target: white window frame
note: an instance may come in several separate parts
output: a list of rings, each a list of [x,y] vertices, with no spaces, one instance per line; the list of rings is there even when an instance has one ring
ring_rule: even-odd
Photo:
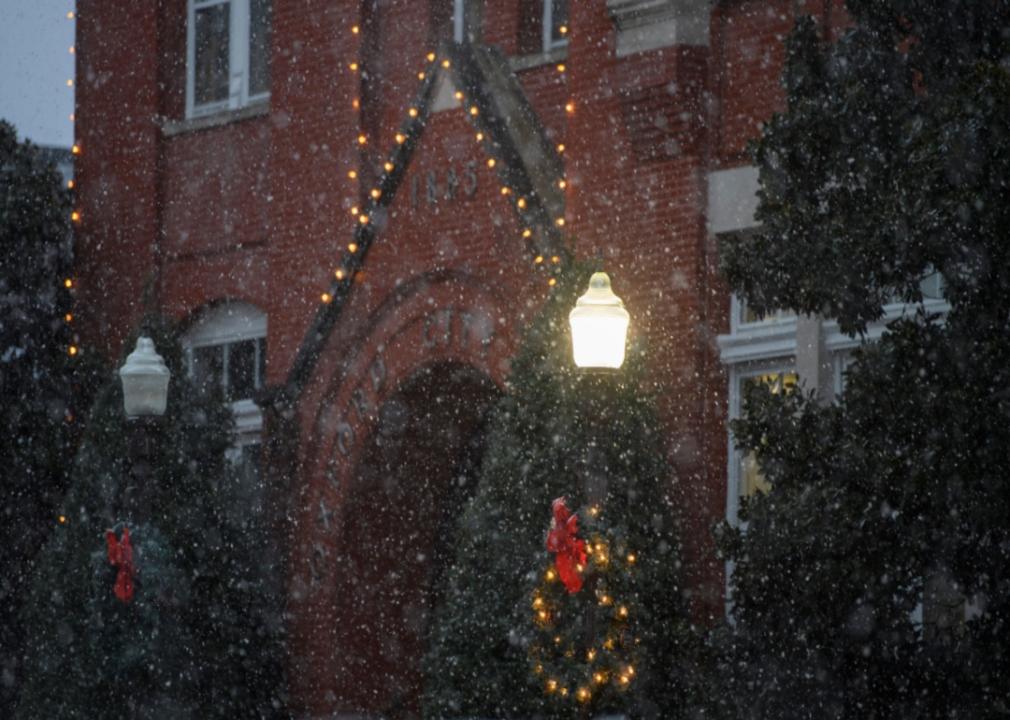
[[[453,0],[453,39],[455,43],[460,44],[464,42],[466,34],[466,24],[465,20],[467,0]]]
[[[186,116],[192,118],[235,110],[253,104],[267,102],[270,96],[270,91],[249,95],[250,0],[188,0],[187,33]],[[218,5],[229,5],[229,94],[228,99],[196,106],[195,101],[195,20],[197,11]]]
[[[553,4],[552,0],[543,0],[542,7],[542,47],[544,52],[547,53],[555,49],[567,47],[568,43],[567,37],[563,37],[555,40],[552,35],[553,17]]]
[[[183,336],[182,342],[187,370],[191,377],[194,369],[194,349],[225,345],[243,341],[267,339],[267,315],[251,304],[240,302],[233,302],[216,306],[205,311]],[[242,446],[259,443],[263,425],[261,409],[250,399],[246,398],[231,402],[236,425],[235,449],[240,450]],[[258,381],[265,363],[257,344],[255,360],[254,376]],[[227,374],[227,366],[223,371]]]

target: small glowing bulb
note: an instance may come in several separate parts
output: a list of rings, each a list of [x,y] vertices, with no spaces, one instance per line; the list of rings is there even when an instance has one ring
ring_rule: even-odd
[[[548,569],[545,574],[546,581],[553,581],[556,577],[556,572],[552,569]]]
[[[356,206],[352,206],[350,209],[350,214],[351,212],[352,216],[357,216],[359,213],[359,208]]]
[[[629,677],[633,677],[635,673],[635,670],[633,666],[629,665],[626,669],[626,673]]]
[[[590,662],[594,661],[596,656],[596,652],[595,649],[590,649],[587,653],[587,658]]]
[[[374,199],[379,199],[382,193],[380,192],[382,191],[377,188],[373,188],[370,192],[371,197]]]
[[[567,113],[571,114],[575,112],[575,105],[573,101],[568,101],[565,106],[565,109]]]
[[[358,141],[359,145],[365,145],[367,142],[367,138],[364,134],[360,134],[358,137]]]
[[[429,52],[426,57],[429,62],[433,62],[436,58],[436,54],[433,52]]]
[[[535,257],[534,262],[534,263],[538,265],[543,263],[543,256],[539,255]]]
[[[70,113],[68,117],[71,123],[75,121],[75,115],[74,113]]]
[[[451,63],[449,59],[444,59],[442,62],[442,67],[447,69],[449,68]]]
[[[593,676],[594,683],[601,684],[605,681],[605,675],[601,672],[596,672]]]
[[[539,597],[535,597],[532,603],[533,608],[535,609],[539,608],[543,606],[543,600],[542,598],[538,596]]]
[[[327,303],[327,304],[331,302],[332,298],[330,294],[325,292],[321,294],[320,298],[323,303]]]
[[[522,235],[523,238],[527,238],[531,237],[532,233],[532,229],[527,228],[523,230]]]
[[[479,108],[475,105],[470,107],[469,111],[471,116],[472,116],[476,117],[479,113]]]
[[[582,687],[577,690],[577,697],[581,702],[585,702],[589,700],[590,696],[590,692],[586,688]]]
[[[72,19],[76,16],[75,15],[73,11],[69,11],[66,16],[68,19]]]
[[[359,64],[356,62],[351,62],[349,65],[349,69],[353,72],[357,72],[359,68]]]
[[[527,202],[525,198],[520,197],[517,201],[517,206],[521,209],[525,209],[527,205]]]
[[[553,277],[549,279],[548,284],[550,287],[554,287],[556,284],[557,280]]]
[[[415,118],[418,116],[418,112],[417,108],[413,107],[412,107],[408,109],[408,114],[411,118]]]
[[[637,556],[633,553],[629,553],[627,556],[627,562],[630,564],[634,564],[637,560]]]
[[[559,264],[561,258],[557,255],[553,255],[555,256],[552,256],[551,260],[553,264]]]
[[[72,211],[71,216],[71,220],[76,223],[81,221],[81,214],[80,212],[75,210],[76,211]]]
[[[358,219],[361,224],[364,225],[369,223],[369,216],[363,213],[362,214],[358,216]]]
[[[546,684],[547,691],[552,693],[556,690],[558,685],[557,681],[553,679],[549,679]]]
[[[70,278],[66,278],[64,281],[64,286],[69,289],[73,287],[73,280]]]
[[[351,32],[354,34],[359,34],[361,28],[357,25],[353,25],[351,28]]]
[[[384,164],[384,169],[387,173],[392,171],[394,169],[394,165],[392,162],[386,161]]]
[[[70,312],[65,315],[65,322],[69,323],[73,322],[73,316]]]
[[[604,648],[610,650],[611,650],[615,647],[615,643],[612,637],[608,637],[604,642]]]
[[[66,83],[67,87],[73,87],[74,82],[73,79],[67,79]]]
[[[75,54],[76,51],[75,46],[71,45],[70,47],[69,45],[68,52],[71,54]]]
[[[547,611],[540,609],[537,614],[539,620],[542,621],[546,621],[547,617]]]
[[[421,72],[419,72],[417,76],[419,80],[424,80],[425,78],[425,74],[422,70]]]
[[[496,160],[493,158],[489,158],[487,161],[487,165],[489,168],[493,168],[496,164]]]
[[[406,138],[402,133],[398,133],[395,135],[395,139],[398,144],[402,144],[405,142]]]
[[[358,251],[358,246],[356,243],[352,242],[348,244],[347,248],[350,253],[354,253]]]
[[[560,690],[560,694],[565,698],[568,694],[568,688],[563,686]]]
[[[357,111],[360,107],[360,101],[357,97],[352,100],[352,107]]]
[[[72,154],[74,155],[78,155],[81,153],[81,149],[79,145],[77,144],[73,144],[71,150]]]
[[[357,171],[353,170],[349,170],[347,174],[350,179],[355,179],[359,176],[358,175]]]
[[[610,604],[611,603],[611,599],[609,595],[605,594],[601,596],[600,601],[600,605],[601,605],[605,606]]]
[[[336,279],[339,280],[343,280],[345,277],[345,273],[343,269],[337,269],[334,274]]]
[[[563,179],[558,181],[558,187],[561,189],[565,189],[567,186],[567,182]]]
[[[568,32],[568,26],[566,25],[561,25],[558,30],[561,35],[566,35]]]
[[[78,352],[78,347],[72,345],[68,347],[68,354],[71,356],[76,356]]]
[[[626,618],[628,615],[628,611],[627,607],[623,606],[621,606],[618,611],[618,615],[622,618]]]
[[[458,90],[454,92],[454,96],[456,100],[461,101],[464,97],[464,92]]]
[[[66,516],[62,515],[61,514],[58,518],[59,523],[61,524],[65,524],[66,522]]]
[[[558,144],[556,149],[558,153],[564,153],[565,149],[565,146],[562,142],[562,144]]]
[[[626,675],[622,674],[619,678],[619,680],[620,684],[625,685],[629,684],[630,680],[630,678]]]
[[[591,516],[596,517],[599,515],[600,511],[599,507],[594,505],[595,506],[590,507],[589,511]]]
[[[558,644],[558,646],[561,642],[561,637],[557,635],[553,638],[555,644]]]
[[[538,663],[534,668],[534,672],[539,675],[543,673],[544,669],[542,664]]]
[[[74,179],[73,181],[72,179],[67,181],[67,188],[69,189],[73,189],[75,185]]]
[[[556,67],[556,68],[559,73],[563,73],[566,71],[566,67],[563,63],[559,63]]]
[[[502,186],[500,189],[501,194],[504,195],[509,195],[511,192],[510,188],[506,186]]]
[[[565,224],[565,219],[562,217],[558,217],[555,222],[558,227],[563,227]]]

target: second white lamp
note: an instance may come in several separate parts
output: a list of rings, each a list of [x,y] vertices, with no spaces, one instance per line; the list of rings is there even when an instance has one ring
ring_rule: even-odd
[[[589,369],[619,369],[624,362],[626,338],[630,317],[619,297],[613,293],[609,276],[603,272],[597,272],[592,275],[587,292],[579,298],[569,317],[572,334],[574,361],[577,367]]]

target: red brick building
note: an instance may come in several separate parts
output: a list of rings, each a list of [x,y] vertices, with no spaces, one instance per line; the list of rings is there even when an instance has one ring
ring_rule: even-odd
[[[414,562],[376,528],[403,521],[391,507],[414,507],[415,516],[437,517],[455,476],[479,462],[482,413],[502,388],[523,327],[572,258],[601,257],[632,317],[632,341],[644,348],[660,395],[670,457],[685,493],[687,566],[698,617],[719,617],[724,609],[725,565],[715,556],[710,526],[734,511],[752,471],[731,449],[725,424],[742,382],[799,372],[818,387],[832,388],[849,344],[827,323],[783,316],[756,321],[732,299],[717,274],[716,235],[752,227],[757,181],[745,145],[779,104],[783,41],[800,11],[837,26],[843,3],[833,0],[347,0],[127,0],[115,3],[78,0],[77,89],[78,314],[83,347],[114,357],[147,304],[187,323],[191,370],[229,386],[242,432],[236,449],[255,469],[259,447],[269,440],[272,474],[266,492],[293,522],[287,585],[291,613],[293,698],[307,718],[339,713],[377,714],[418,689],[417,658],[428,596],[391,597],[381,582],[390,572],[421,588],[432,568],[438,523],[416,523]]]

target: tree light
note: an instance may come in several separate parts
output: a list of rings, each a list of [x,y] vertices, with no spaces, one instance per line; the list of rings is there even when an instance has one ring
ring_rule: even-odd
[[[572,335],[574,363],[581,368],[608,369],[618,369],[624,363],[626,338],[630,317],[619,297],[613,293],[609,276],[603,272],[596,272],[591,278],[587,292],[579,298],[569,317]]]

